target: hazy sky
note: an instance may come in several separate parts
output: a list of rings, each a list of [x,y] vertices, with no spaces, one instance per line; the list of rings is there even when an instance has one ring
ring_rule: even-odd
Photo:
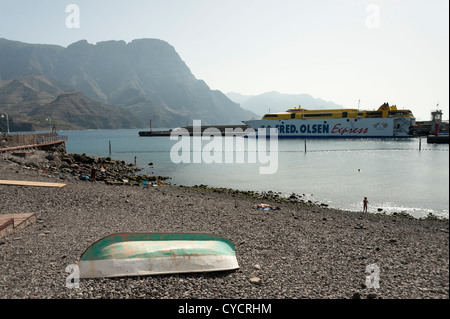
[[[0,37],[30,43],[56,44],[66,46],[83,38],[92,43],[108,40],[131,40],[141,38],[156,38],[164,40],[172,45],[197,78],[203,80],[213,89],[250,95],[274,91],[293,94],[305,93],[349,107],[357,107],[359,99],[361,108],[373,109],[385,102],[412,110],[418,119],[427,120],[438,102],[446,120],[449,116],[449,0],[373,0],[369,1],[343,0],[156,0],[38,0],[0,0]],[[76,12],[65,10],[72,3],[79,8],[79,28],[73,18]]]

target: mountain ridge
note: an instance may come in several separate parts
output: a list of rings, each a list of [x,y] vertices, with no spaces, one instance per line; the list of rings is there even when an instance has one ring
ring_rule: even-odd
[[[92,116],[102,118],[101,122],[93,120],[83,122],[90,124],[89,128],[122,128],[122,125],[117,125],[102,117],[95,109],[97,107],[107,114],[111,114],[118,118],[136,121],[135,117],[128,111],[114,106],[108,105],[89,99],[80,92],[73,91],[71,88],[42,75],[33,74],[6,81],[0,81],[0,112],[4,112],[9,115],[10,126],[12,130],[21,131],[36,130],[47,129],[49,123],[45,120],[50,117],[59,129],[81,129],[85,128],[80,121],[73,121],[68,120],[72,114],[77,114],[81,112],[76,108],[83,106],[87,116]],[[68,99],[64,101],[65,112],[63,117],[61,112],[55,112],[54,106],[62,107],[58,104],[64,96],[74,95],[78,98],[72,99]],[[128,128],[137,128],[136,124],[129,121],[120,120],[118,123],[122,123]]]
[[[252,117],[256,114],[243,109],[219,90],[211,90],[203,80],[196,79],[188,67],[171,45],[163,40],[155,39],[136,39],[130,42],[110,40],[91,44],[84,40],[77,41],[66,47],[44,44],[29,44],[0,38],[0,80],[7,81],[32,74],[39,74],[68,86],[73,91],[79,91],[87,97],[98,102],[120,107],[134,115],[137,121],[137,127],[146,127],[150,118],[154,126],[171,127],[183,125],[192,120],[199,119],[206,124],[235,124]]]
[[[256,95],[245,95],[240,93],[232,92],[227,93],[227,96],[231,99],[240,102],[241,107],[255,113],[261,116],[269,112],[283,112],[290,108],[301,106],[307,109],[329,109],[344,108],[343,106],[330,101],[327,101],[320,98],[314,98],[312,95],[303,93],[299,94],[286,94],[275,91],[271,91]]]

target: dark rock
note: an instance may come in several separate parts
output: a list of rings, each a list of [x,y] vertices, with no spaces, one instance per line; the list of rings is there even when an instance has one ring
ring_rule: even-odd
[[[361,299],[361,294],[358,292],[357,292],[353,294],[352,299]]]

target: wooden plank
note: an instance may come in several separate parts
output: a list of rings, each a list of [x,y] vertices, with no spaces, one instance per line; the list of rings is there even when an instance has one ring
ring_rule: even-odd
[[[6,185],[25,186],[33,186],[52,187],[58,187],[60,188],[66,186],[66,184],[62,183],[51,183],[45,182],[25,181],[5,180],[0,180],[0,184]]]
[[[13,229],[14,225],[14,219],[5,215],[0,215],[0,231],[10,226],[11,225]]]
[[[14,227],[15,229],[22,228],[26,226],[31,223],[36,221],[35,213],[24,213],[20,214],[12,214],[15,216],[10,216],[14,218]]]
[[[20,214],[0,214],[0,238],[17,229],[21,229],[32,223],[36,221],[35,213],[24,213]]]
[[[5,236],[10,233],[13,232],[14,228],[14,220],[12,219],[4,220],[4,221],[0,219],[0,238]]]

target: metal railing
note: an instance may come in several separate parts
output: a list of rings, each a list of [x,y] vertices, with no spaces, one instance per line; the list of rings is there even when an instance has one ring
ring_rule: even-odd
[[[66,140],[68,139],[67,136],[63,135],[60,135],[56,136],[46,137],[42,136],[37,138],[36,140],[36,144],[42,144],[53,143]]]

